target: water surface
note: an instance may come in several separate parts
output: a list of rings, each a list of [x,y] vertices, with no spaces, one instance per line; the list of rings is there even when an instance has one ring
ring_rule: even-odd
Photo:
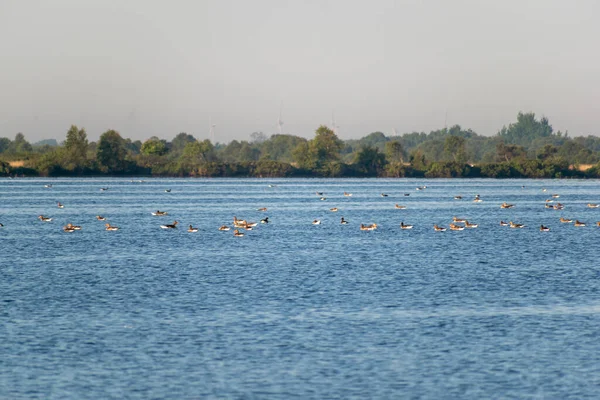
[[[309,398],[471,398],[597,398],[600,391],[600,272],[598,254],[600,210],[586,207],[589,202],[600,203],[599,181],[540,180],[286,179],[96,179],[2,179],[0,187],[0,309],[0,399]],[[239,238],[216,228],[231,222],[234,215],[251,221],[270,220]],[[433,232],[433,224],[447,226],[454,215],[479,224],[479,228],[456,232]],[[545,209],[544,202],[555,192],[566,208],[560,211]],[[561,216],[588,222],[584,229],[558,222]],[[109,233],[95,216],[101,214],[121,230]],[[525,223],[524,230],[499,227],[499,220]],[[81,231],[65,234],[61,228],[68,222],[83,226]],[[162,230],[159,225],[179,220],[180,230]],[[378,223],[377,231],[360,232],[359,224]],[[416,226],[410,231],[399,230],[400,221]],[[152,217],[155,210],[168,210],[168,217]],[[37,220],[39,214],[54,218],[49,224]],[[192,223],[201,231],[189,234],[185,228]],[[510,210],[499,209],[503,201],[516,205]],[[539,232],[540,223],[551,227],[551,232]],[[327,201],[320,201],[316,192],[324,192]],[[407,206],[405,210],[394,209],[395,203]],[[484,202],[471,202],[478,193]],[[340,225],[342,215],[350,224]]]

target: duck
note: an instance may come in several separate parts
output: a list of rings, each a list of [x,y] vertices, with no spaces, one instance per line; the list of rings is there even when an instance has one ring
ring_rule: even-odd
[[[563,217],[560,217],[559,221],[562,223],[571,223],[572,221],[572,219],[568,219]]]
[[[4,227],[5,226],[1,223],[0,222],[0,227]]]
[[[550,228],[545,226],[542,224],[540,227],[540,231],[545,232],[551,231],[550,230]]]
[[[592,208],[599,208],[600,206],[599,204],[589,203],[588,202],[587,207]]]
[[[551,203],[555,200],[550,199],[546,199],[545,202],[547,203]]]
[[[64,207],[64,205],[59,202],[57,202],[57,206],[59,209],[63,209]]]
[[[514,223],[511,221],[509,223],[510,228],[524,228],[525,226],[524,224]]]
[[[158,210],[155,212],[150,213],[154,216],[164,216],[168,215],[168,212],[160,211]]]
[[[264,212],[268,211],[267,210],[267,208],[265,207],[261,207],[263,208],[258,208],[257,211]]]
[[[275,184],[269,184],[268,187],[271,188],[277,187],[277,185]]]
[[[344,217],[341,217],[340,223],[343,224],[348,224],[348,221],[345,220]]]
[[[554,207],[550,204],[546,203],[548,204],[545,204],[545,208],[548,209],[553,209]]]
[[[395,204],[395,208],[398,209],[406,209],[406,206],[397,204]]]
[[[71,230],[81,230],[81,226],[77,226],[70,223],[69,223],[62,229],[67,228]]]
[[[504,221],[500,221],[500,226],[509,226],[509,223],[508,223]]]
[[[469,222],[465,220],[465,227],[468,228],[472,228],[470,229],[477,228],[478,226],[478,224],[474,223],[469,223]]]
[[[43,222],[51,222],[52,220],[52,218],[50,217],[46,217],[42,215],[41,215],[37,217],[39,218],[37,219],[39,219]]]
[[[338,210],[338,208],[336,207],[332,208],[330,208],[330,211],[333,212],[337,212]]]
[[[409,225],[405,224],[402,222],[400,224],[401,229],[407,230],[408,229],[412,229],[413,227],[413,225]]]
[[[195,228],[191,225],[190,224],[187,231],[191,233],[193,233],[198,232],[198,228]]]
[[[234,237],[243,237],[244,235],[244,233],[242,233],[238,230],[236,229],[233,231]]]
[[[462,200],[462,196],[458,195],[459,196],[454,196],[454,199],[457,200]]]
[[[564,209],[564,205],[560,204],[562,203],[558,203],[553,206],[553,209],[557,210],[561,210]]]
[[[76,230],[74,226],[70,223],[67,224],[67,225],[63,227],[63,231],[66,232],[74,232]]]
[[[477,198],[474,199],[473,202],[479,203],[483,201],[482,199],[477,197]]]
[[[107,187],[103,187],[99,189],[101,190],[99,191],[106,191],[110,189]]]
[[[404,196],[408,196],[406,197],[410,196],[410,193],[404,193]]]
[[[160,225],[161,228],[164,229],[176,229],[177,227],[178,221],[174,221],[173,224]]]
[[[269,222],[269,217],[266,217],[260,220],[262,221],[259,221],[263,224],[268,224]]]
[[[507,209],[515,207],[514,206],[514,205],[506,203],[507,202],[505,202],[501,204],[501,208],[503,209]]]
[[[574,226],[579,227],[585,227],[586,225],[586,223],[576,220],[574,224]]]
[[[259,224],[255,222],[249,222],[245,220],[241,220],[237,219],[238,218],[234,216],[234,221],[233,219],[234,225],[234,227],[249,230],[257,225]]]
[[[165,189],[166,194],[167,193],[170,193],[171,191],[171,189]]]
[[[455,216],[454,216],[452,220],[453,222],[458,223],[465,223],[466,221],[466,219],[459,218]]]
[[[557,194],[552,194],[552,197],[554,198],[558,198],[561,196]]]
[[[382,193],[381,192],[381,197],[388,197],[388,194]]]
[[[326,197],[321,197],[320,200],[322,201],[326,201],[327,200]]]
[[[51,184],[47,184],[43,186],[46,188],[51,188],[54,186]]]
[[[105,221],[106,219],[105,217],[98,215],[97,214],[96,219],[99,221]]]
[[[373,223],[374,224],[366,225],[362,224],[360,225],[360,229],[364,231],[371,231],[377,229],[377,224]]]
[[[349,197],[353,196],[352,195],[352,193],[344,192],[344,196]]]
[[[242,228],[247,225],[247,221],[245,220],[240,220],[235,216],[234,215],[233,220],[234,227],[239,228],[241,227]]]
[[[548,190],[545,188],[543,188],[542,191],[545,192]]]
[[[316,195],[319,196],[323,196],[323,192],[318,192],[317,190]]]
[[[600,221],[596,222],[596,224],[599,228],[600,226]]]
[[[454,231],[461,231],[465,229],[465,227],[463,226],[461,226],[451,223],[450,222],[449,227],[450,229]]]
[[[225,225],[221,225],[223,226],[219,227],[219,231],[229,231],[230,229],[231,228]]]
[[[119,230],[119,227],[113,226],[112,226],[108,223],[106,223],[105,226],[107,231],[115,231]]]
[[[434,225],[434,230],[439,232],[443,232],[447,230],[445,229],[447,228],[439,226],[435,224]]]
[[[317,219],[316,219],[312,221],[312,224],[315,225],[320,225],[321,223],[321,221]]]

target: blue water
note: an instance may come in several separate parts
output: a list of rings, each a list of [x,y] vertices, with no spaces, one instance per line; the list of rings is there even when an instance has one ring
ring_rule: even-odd
[[[496,398],[577,399],[600,397],[600,266],[598,262],[600,209],[586,208],[588,202],[600,203],[599,181],[535,180],[490,180],[146,179],[143,183],[126,179],[1,179],[0,184],[0,312],[0,399],[115,399],[204,398],[343,399],[352,398],[471,399]],[[268,215],[270,221],[239,237],[217,229],[235,216],[255,222]],[[447,227],[453,216],[469,219],[480,227],[463,231],[433,232],[433,223]],[[564,211],[544,209],[544,200],[557,192]],[[580,228],[558,222],[560,216],[583,220],[588,226]],[[101,214],[121,230],[109,233],[95,216]],[[524,230],[498,226],[500,219],[526,224]],[[83,230],[65,234],[61,227],[71,221]],[[359,224],[378,223],[377,231],[360,232]],[[158,226],[178,220],[181,228],[167,231]],[[401,221],[416,226],[407,232],[398,228]],[[189,223],[201,229],[196,234],[185,231]],[[168,211],[166,218],[150,215],[155,210]],[[499,209],[503,201],[516,205],[510,210]],[[50,223],[38,221],[39,214],[54,218]],[[539,232],[541,223],[550,227],[551,232]],[[321,202],[315,192],[322,191],[327,200]],[[396,203],[408,206],[404,211],[393,208]],[[476,193],[484,202],[471,202]],[[338,224],[342,215],[350,224]],[[317,217],[322,225],[310,224]]]

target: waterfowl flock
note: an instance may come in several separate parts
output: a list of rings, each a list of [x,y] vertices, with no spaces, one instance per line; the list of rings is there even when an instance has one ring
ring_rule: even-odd
[[[268,216],[261,219],[259,223],[233,217],[232,226],[225,224],[218,227],[218,231],[229,231],[234,228],[234,236],[239,237],[244,236],[243,231],[251,231],[259,224],[267,224],[271,222]],[[450,231],[462,231],[480,227],[479,223],[471,222],[466,218],[454,216],[447,226]],[[545,208],[555,210],[565,210],[565,204],[553,202],[561,196],[555,193],[548,198],[544,199]],[[575,227],[585,227],[589,224],[578,219],[573,219],[560,216],[557,221],[563,224],[571,224]],[[500,220],[500,226],[515,229],[522,229],[527,227],[526,223],[510,221]],[[379,225],[375,222],[363,223],[358,224],[360,231],[373,231],[378,229]],[[82,230],[81,225],[75,225],[69,222],[61,228],[65,232],[72,232]],[[164,230],[174,230],[178,228],[179,221],[175,220],[170,224],[157,225]],[[385,198],[394,197],[394,193],[378,192],[370,195]],[[396,226],[403,230],[413,229],[414,224],[407,224],[403,221]],[[167,211],[155,210],[150,215],[159,217],[170,215]],[[445,232],[447,228],[436,222],[433,226],[435,232]],[[106,222],[105,227],[105,231],[118,231],[119,227]],[[42,222],[52,222],[54,217],[43,215],[36,217]],[[516,205],[506,202],[501,202],[500,209],[511,209]],[[593,209],[600,208],[600,203],[584,203],[587,208]],[[191,233],[199,232],[199,228],[190,224],[186,231]],[[407,206],[396,203],[391,203],[394,209],[406,210]],[[542,232],[550,232],[550,227],[543,223],[538,230]],[[316,191],[315,193],[321,201],[326,199],[323,191]],[[473,202],[478,203],[483,201],[479,194],[475,194]],[[322,225],[323,221],[319,219],[312,219],[312,225]],[[107,218],[102,215],[95,215],[96,220],[105,222]],[[341,216],[340,225],[349,225],[349,221]],[[352,193],[345,191],[341,193],[345,198],[352,197]],[[267,206],[254,209],[259,212],[267,212]],[[330,207],[329,212],[339,212],[339,207]],[[60,202],[56,202],[58,209],[64,209],[65,205]],[[428,186],[419,186],[415,189],[419,191],[426,190]],[[463,195],[451,196],[455,200],[461,200]],[[406,197],[409,193],[397,193],[395,197],[401,196]],[[44,188],[53,188],[52,184],[45,184]],[[600,227],[600,220],[593,225]],[[339,198],[339,191],[337,195],[333,194],[333,198]],[[347,201],[356,202],[355,198]],[[165,192],[170,192],[170,189],[164,189]],[[493,203],[488,199],[491,208]],[[102,192],[109,188],[101,188]],[[361,193],[358,197],[365,196]]]

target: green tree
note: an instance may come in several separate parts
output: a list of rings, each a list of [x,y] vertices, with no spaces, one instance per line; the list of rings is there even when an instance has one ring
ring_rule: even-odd
[[[0,153],[3,153],[9,150],[11,144],[11,140],[9,138],[3,137],[1,138],[0,139]]]
[[[113,130],[109,130],[101,135],[97,147],[96,159],[103,171],[110,173],[117,173],[124,172],[126,169],[128,164],[125,158],[127,153],[124,141],[120,134]]]
[[[385,143],[385,151],[386,157],[388,162],[393,163],[398,163],[402,164],[404,162],[405,154],[404,148],[402,144],[399,140],[393,140]]]
[[[184,149],[183,157],[187,162],[196,163],[203,163],[214,160],[214,145],[207,139],[202,142],[198,141],[187,143]]]
[[[465,145],[466,139],[460,136],[451,135],[447,136],[444,142],[444,152],[451,158],[456,162],[463,163],[466,161]]]
[[[145,155],[150,155],[161,156],[167,153],[167,145],[165,140],[162,140],[155,136],[153,136],[142,144],[141,149],[141,153]]]
[[[188,143],[192,143],[196,141],[196,140],[193,136],[188,134],[184,132],[180,132],[171,142],[171,147],[170,151],[175,155],[179,155],[182,154],[185,147]]]
[[[14,140],[10,144],[7,152],[14,154],[19,154],[31,152],[33,151],[31,144],[27,141],[22,133],[17,133]]]
[[[81,170],[86,165],[87,161],[88,141],[86,133],[84,128],[79,129],[76,125],[72,125],[70,129],[68,130],[64,144],[66,163],[66,169],[73,171],[74,170]]]
[[[505,144],[501,142],[496,145],[497,156],[500,161],[504,161],[508,162],[514,159],[523,159],[526,157],[526,153],[525,149],[521,146],[516,145],[512,144]]]
[[[538,121],[535,117],[535,113],[525,113],[519,112],[517,116],[517,122],[504,127],[498,132],[498,136],[506,143],[527,146],[535,139],[549,137],[553,135],[553,129],[547,118],[543,117]]]
[[[360,151],[356,154],[354,164],[358,171],[363,174],[373,176],[377,176],[380,171],[384,168],[385,164],[385,157],[383,153],[380,153],[378,148],[369,146],[363,146]]]

